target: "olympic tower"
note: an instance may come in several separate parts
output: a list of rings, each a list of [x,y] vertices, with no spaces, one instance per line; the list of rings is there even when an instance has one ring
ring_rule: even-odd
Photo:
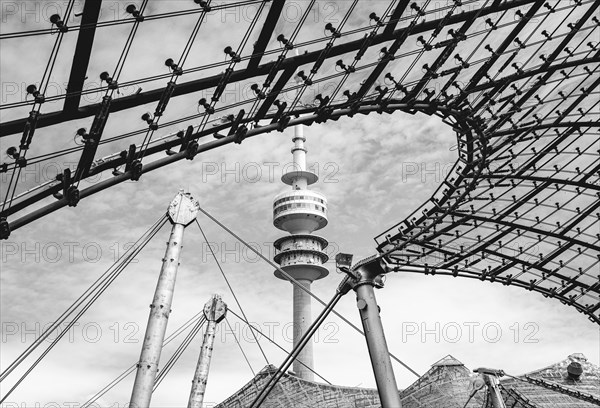
[[[291,191],[285,191],[275,197],[273,208],[273,222],[274,226],[290,234],[279,239],[274,243],[275,251],[274,259],[286,273],[293,277],[300,285],[309,290],[312,282],[328,275],[328,270],[322,265],[329,259],[324,250],[328,244],[327,240],[311,233],[327,226],[327,201],[324,195],[307,188],[318,181],[318,176],[306,168],[306,149],[304,145],[303,126],[295,126],[294,145],[291,151],[293,155],[293,169],[282,176],[282,181],[291,187]],[[293,285],[293,341],[294,347],[311,324],[311,297],[296,285]],[[306,345],[293,364],[293,370],[299,378],[314,381],[313,366],[313,346],[311,341]],[[280,279],[289,280],[279,271],[275,271],[275,276]]]

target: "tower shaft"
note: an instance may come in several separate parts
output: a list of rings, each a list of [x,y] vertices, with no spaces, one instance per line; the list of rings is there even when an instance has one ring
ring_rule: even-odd
[[[295,348],[304,333],[306,333],[312,321],[311,312],[311,297],[299,287],[294,284],[293,291],[293,345]],[[314,368],[313,349],[313,342],[309,341],[304,347],[293,364],[293,371],[301,378],[312,381],[314,380],[314,374],[309,368]],[[310,291],[311,284],[311,280],[298,280],[298,283]]]

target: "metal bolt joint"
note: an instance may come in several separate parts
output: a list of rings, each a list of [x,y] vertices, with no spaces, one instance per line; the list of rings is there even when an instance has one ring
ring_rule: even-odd
[[[349,272],[354,276],[354,280],[352,283],[352,289],[355,290],[362,285],[369,285],[378,288],[383,288],[384,284],[384,275],[387,273],[379,259],[376,258],[371,261],[362,264],[360,263]]]
[[[221,322],[226,316],[227,308],[226,303],[222,301],[220,295],[214,295],[205,305],[203,311],[205,318],[209,321],[217,323]]]

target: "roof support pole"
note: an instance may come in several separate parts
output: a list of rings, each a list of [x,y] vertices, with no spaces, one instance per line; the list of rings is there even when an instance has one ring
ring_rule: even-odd
[[[506,408],[506,405],[500,391],[499,384],[499,378],[504,376],[504,372],[500,370],[485,368],[478,368],[473,371],[479,373],[485,384],[487,387],[487,389],[492,408]]]
[[[152,393],[164,340],[168,319],[170,314],[177,271],[179,264],[185,227],[195,219],[198,213],[199,203],[188,193],[180,191],[170,204],[168,211],[169,218],[172,224],[171,234],[168,242],[152,304],[150,306],[150,313],[137,370],[129,407],[136,408],[148,408],[150,404]]]
[[[357,306],[359,310],[375,378],[382,408],[401,408],[401,403],[394,373],[386,341],[374,291],[374,287],[383,288],[381,277],[386,272],[378,261],[371,261],[353,268],[354,275],[358,278],[353,288],[357,296]]]
[[[493,408],[506,408],[505,404],[498,385],[499,383],[497,377],[489,374],[484,374],[483,377],[486,384],[488,388],[488,391]]]
[[[215,337],[216,328],[217,324],[225,318],[227,310],[227,305],[221,299],[220,295],[213,295],[212,299],[207,302],[204,307],[204,315],[207,321],[207,327],[204,336],[200,354],[192,384],[190,395],[188,403],[188,408],[202,408],[205,391],[208,378],[210,364]]]

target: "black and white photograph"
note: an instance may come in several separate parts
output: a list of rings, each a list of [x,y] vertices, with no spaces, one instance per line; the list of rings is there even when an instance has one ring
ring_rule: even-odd
[[[590,408],[600,406],[600,0],[0,0],[0,408]]]

